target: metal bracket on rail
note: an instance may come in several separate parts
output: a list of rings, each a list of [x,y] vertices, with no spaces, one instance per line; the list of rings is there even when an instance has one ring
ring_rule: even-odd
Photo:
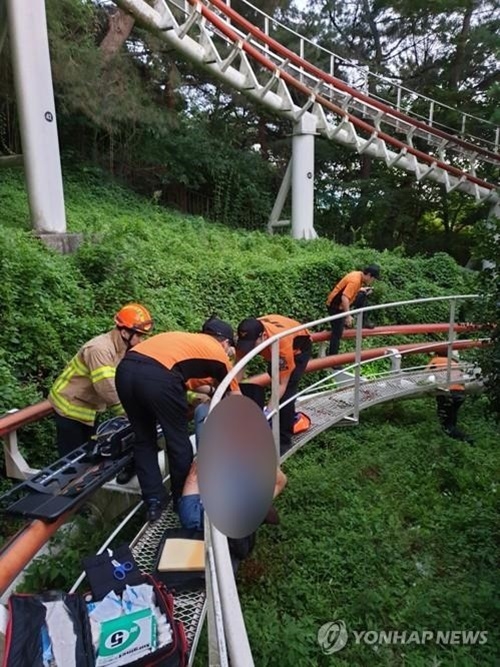
[[[160,15],[160,19],[158,23],[158,28],[163,31],[176,30],[179,28],[178,24],[165,0],[160,0],[155,3],[155,9],[158,13]]]
[[[19,449],[16,430],[4,435],[4,456],[5,460],[6,476],[15,479],[27,479],[38,472],[38,470],[31,468],[23,455]],[[18,411],[17,409],[12,409],[7,412],[7,414],[12,414]]]
[[[260,98],[264,98],[267,93],[271,91],[272,88],[279,79],[280,77],[280,71],[277,67],[271,76],[265,84],[265,85],[260,88],[259,93]]]
[[[203,62],[206,64],[211,64],[216,63],[220,65],[222,60],[215,46],[211,36],[208,31],[204,23],[200,21],[200,44],[202,47],[204,55],[203,58]]]
[[[179,28],[177,32],[177,37],[182,41],[193,25],[199,20],[202,15],[201,3],[198,3],[192,7],[192,10],[187,19]]]
[[[239,40],[235,42],[230,52],[226,58],[222,62],[220,68],[222,72],[225,72],[233,62],[237,56],[243,52],[243,44],[249,42],[251,38],[251,34],[247,34],[244,38]]]
[[[292,111],[294,108],[294,103],[288,87],[281,77],[278,81],[277,93],[282,102],[281,111]]]
[[[436,161],[434,161],[424,170],[419,170],[415,172],[416,178],[418,182],[422,181],[423,180],[435,169],[437,165]]]
[[[256,75],[245,52],[242,50],[241,52],[240,67],[239,71],[245,76],[245,80],[243,88],[245,90],[255,90],[260,88],[261,86],[257,79]]]
[[[399,374],[401,371],[401,363],[402,355],[400,351],[396,348],[388,348],[385,352],[385,356],[389,358],[391,363],[391,374]]]

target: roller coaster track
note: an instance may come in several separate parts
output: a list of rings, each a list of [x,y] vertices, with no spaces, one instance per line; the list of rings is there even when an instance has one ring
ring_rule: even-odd
[[[153,32],[184,57],[227,85],[282,117],[298,123],[306,119],[316,132],[357,152],[383,161],[390,167],[397,167],[413,174],[417,181],[432,180],[444,186],[447,192],[458,190],[473,196],[479,201],[489,201],[495,205],[499,200],[498,185],[491,174],[496,173],[500,163],[498,148],[499,130],[491,124],[475,119],[484,138],[464,134],[467,124],[473,117],[455,111],[460,120],[460,129],[454,130],[437,124],[434,119],[436,109],[451,109],[410,91],[413,98],[424,99],[431,103],[432,111],[427,120],[400,110],[403,88],[399,88],[396,104],[392,106],[379,97],[362,92],[295,53],[238,14],[222,0],[190,0],[185,9],[167,0],[156,0],[151,6],[142,0],[114,0],[117,5],[134,16],[138,23]],[[252,5],[246,3],[268,25],[274,21]],[[336,55],[326,51],[335,62]]]
[[[454,317],[456,303],[465,299],[476,299],[474,295],[460,297],[437,297],[371,307],[358,314],[356,330],[345,332],[357,349],[334,357],[325,357],[323,348],[330,335],[323,329],[312,334],[314,342],[319,346],[319,356],[309,362],[307,372],[326,370],[339,364],[349,364],[352,374],[347,382],[339,381],[332,387],[330,374],[324,375],[302,390],[297,400],[313,421],[310,429],[293,439],[293,447],[282,460],[289,457],[325,430],[336,425],[357,423],[360,411],[378,403],[432,392],[436,386],[446,387],[451,380],[447,368],[436,374],[436,385],[428,383],[428,373],[423,366],[401,366],[401,360],[435,351],[445,354],[453,349],[468,350],[485,342],[476,326],[455,324]],[[207,589],[177,593],[175,600],[175,615],[184,623],[190,649],[190,665],[193,660],[207,610],[213,655],[209,664],[228,664],[227,655],[231,655],[231,664],[253,665],[225,538],[208,523],[206,531],[207,551]],[[71,512],[50,525],[38,520],[28,524],[0,550],[0,593],[4,593],[15,577],[29,563],[49,537],[70,517]],[[367,330],[362,328],[363,313],[367,311],[437,301],[450,302],[450,321],[442,324],[398,325]],[[158,523],[145,525],[131,544],[134,556],[142,569],[149,571],[153,568],[158,545],[166,528],[178,525],[178,517],[169,508]],[[44,402],[0,418],[0,437],[14,434],[19,427],[49,415],[51,406]],[[420,340],[409,343],[362,349],[362,341],[365,337],[418,335]],[[369,380],[361,376],[361,367],[375,361],[379,364],[382,358],[386,367]],[[99,552],[103,551],[142,506],[141,501],[106,540]],[[276,380],[265,374],[252,377],[252,382],[263,385],[271,384],[271,396],[275,390]],[[257,348],[233,368],[232,375],[237,374],[257,352]],[[332,318],[326,318],[306,325],[310,327],[323,327]],[[216,392],[212,403],[217,404],[224,391],[226,381]],[[261,347],[269,345],[274,355],[278,336],[268,340]],[[478,379],[469,371],[466,384],[475,385]],[[474,335],[474,339],[456,338],[465,334]],[[422,335],[431,335],[433,340],[421,340]],[[83,577],[79,578],[72,590],[77,588]],[[466,363],[462,370],[471,369]],[[3,609],[0,604],[0,623]]]

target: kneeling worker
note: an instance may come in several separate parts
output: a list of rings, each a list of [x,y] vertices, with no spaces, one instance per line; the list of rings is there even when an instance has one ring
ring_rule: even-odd
[[[458,420],[458,413],[465,400],[465,388],[462,371],[459,362],[459,352],[453,351],[451,355],[450,366],[451,369],[450,376],[451,383],[447,389],[438,389],[436,395],[437,416],[443,430],[448,436],[454,439],[467,442],[473,445],[473,440],[458,428],[457,424]],[[441,356],[438,354],[434,354],[426,368],[435,372],[441,372],[446,371],[448,364],[448,360],[447,356]]]
[[[304,373],[312,352],[312,344],[310,335],[307,328],[279,339],[279,403],[285,402],[297,393],[300,379]],[[266,339],[284,331],[301,325],[298,321],[280,315],[268,315],[258,318],[248,318],[241,321],[237,329],[236,358],[240,359]],[[290,447],[295,419],[295,401],[291,401],[279,411],[280,427],[280,453],[282,457]],[[268,363],[268,373],[271,374],[271,348],[267,347],[260,354]]]
[[[115,377],[116,367],[129,349],[141,341],[143,337],[152,331],[153,321],[149,312],[142,304],[131,303],[122,307],[116,314],[114,319],[116,326],[109,332],[96,336],[83,345],[56,380],[51,388],[48,398],[55,411],[57,438],[57,445],[60,456],[64,456],[88,441],[95,432],[97,413],[110,408],[116,415],[124,414],[115,386]]]

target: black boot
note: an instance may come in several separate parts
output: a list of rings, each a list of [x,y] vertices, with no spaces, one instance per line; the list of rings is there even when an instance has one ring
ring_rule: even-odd
[[[126,484],[134,477],[135,473],[135,466],[133,461],[128,464],[117,474],[116,479],[116,483],[122,485]]]

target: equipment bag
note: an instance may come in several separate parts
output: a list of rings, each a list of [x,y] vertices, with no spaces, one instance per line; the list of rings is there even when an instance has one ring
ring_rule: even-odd
[[[52,592],[37,595],[23,594],[12,594],[8,600],[9,617],[6,634],[5,647],[2,667],[43,667],[48,664],[55,664],[56,658],[60,661],[56,664],[72,664],[76,667],[93,667],[95,663],[89,622],[84,601],[79,595],[60,592]]]
[[[124,544],[112,550],[107,550],[101,554],[83,559],[84,568],[90,584],[91,592],[85,596],[85,601],[89,603],[102,601],[111,591],[120,596],[125,590],[127,585],[132,586],[147,584],[153,587],[156,605],[166,617],[171,630],[172,640],[167,644],[158,647],[155,651],[134,659],[133,652],[141,642],[136,643],[135,649],[130,645],[129,639],[135,632],[136,640],[139,636],[162,640],[159,631],[156,638],[152,633],[156,626],[156,621],[152,621],[147,609],[129,614],[120,615],[101,624],[99,647],[97,651],[97,664],[113,664],[113,658],[120,659],[118,664],[133,667],[184,667],[187,663],[188,648],[183,624],[174,618],[174,599],[166,585],[153,576],[141,572],[128,545]],[[131,662],[124,662],[128,651]],[[138,634],[138,628],[142,625],[142,630]]]
[[[166,617],[172,633],[172,641],[150,653],[130,662],[119,662],[126,667],[186,667],[188,660],[188,646],[183,623],[174,618],[174,598],[165,585],[149,574],[143,574],[141,583],[148,584],[153,587],[156,605]],[[126,651],[127,633],[120,629],[110,637],[113,648],[118,649],[122,643]],[[89,595],[85,598],[90,601],[93,597]],[[127,615],[118,618],[128,618]]]

